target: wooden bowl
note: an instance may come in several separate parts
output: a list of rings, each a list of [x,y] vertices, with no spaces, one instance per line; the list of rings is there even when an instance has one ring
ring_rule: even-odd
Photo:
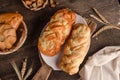
[[[24,21],[23,20],[16,32],[17,34],[17,39],[15,43],[12,48],[8,49],[6,49],[3,51],[0,50],[0,55],[3,55],[10,54],[16,51],[22,46],[25,41],[27,37],[27,29],[26,25]]]
[[[43,5],[36,8],[31,8],[26,4],[24,0],[22,0],[22,2],[26,8],[31,9],[29,10],[37,11],[42,9],[46,7],[45,6],[48,4],[48,0],[42,0],[45,2],[42,4]]]

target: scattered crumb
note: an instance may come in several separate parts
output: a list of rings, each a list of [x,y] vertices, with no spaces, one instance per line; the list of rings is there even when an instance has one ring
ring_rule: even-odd
[[[120,17],[119,20],[117,24],[119,27],[120,23]],[[119,12],[120,12],[120,11],[119,10]]]
[[[60,3],[58,2],[53,1],[55,0],[50,0],[50,5],[51,7],[55,7]]]
[[[98,37],[94,38],[97,40],[98,40]]]
[[[119,27],[120,23],[119,21],[117,25],[118,25]]]

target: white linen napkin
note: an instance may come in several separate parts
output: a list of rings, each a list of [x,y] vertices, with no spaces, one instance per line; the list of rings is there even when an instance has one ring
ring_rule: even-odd
[[[81,69],[79,73],[81,78],[80,80],[120,80],[120,46],[108,46],[110,47],[106,47],[102,49],[93,55],[94,56],[89,57],[88,61],[86,63],[82,69]]]

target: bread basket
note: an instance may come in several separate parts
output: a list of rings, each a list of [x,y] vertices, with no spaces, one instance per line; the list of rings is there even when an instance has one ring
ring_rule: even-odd
[[[25,41],[27,37],[27,29],[26,25],[24,21],[22,21],[19,27],[16,32],[17,34],[17,39],[15,43],[12,47],[13,48],[3,50],[2,52],[0,49],[0,55],[3,55],[10,54],[16,51],[22,46]]]
[[[22,2],[26,8],[31,9],[29,10],[37,11],[42,9],[46,7],[45,6],[48,4],[48,0],[41,0],[44,1],[41,6],[31,7],[30,8],[31,4],[30,6],[26,4],[28,3],[25,2],[25,0],[22,0]],[[37,2],[39,0],[32,0]]]

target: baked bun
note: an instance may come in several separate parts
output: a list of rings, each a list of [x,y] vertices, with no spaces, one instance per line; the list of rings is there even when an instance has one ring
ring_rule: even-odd
[[[74,24],[71,34],[68,39],[64,46],[63,52],[64,54],[58,65],[59,67],[59,68],[68,73],[71,75],[72,75],[78,72],[80,64],[81,64],[84,59],[85,56],[88,51],[90,44],[90,29],[87,25],[81,24],[76,24],[75,26]]]
[[[41,34],[41,37],[40,35],[38,43],[38,47],[40,51],[40,52],[48,56],[53,56],[57,54],[60,50],[61,45],[63,45],[63,44],[70,33],[71,29],[71,27],[75,21],[76,19],[75,13],[72,11],[68,9],[60,9],[62,10],[58,10],[52,17],[44,30]]]
[[[3,14],[0,14],[0,51],[5,51],[3,50],[8,49],[12,48],[12,47],[16,41],[17,40],[16,31],[21,23],[23,19],[22,15],[21,15],[17,13],[7,13]]]

